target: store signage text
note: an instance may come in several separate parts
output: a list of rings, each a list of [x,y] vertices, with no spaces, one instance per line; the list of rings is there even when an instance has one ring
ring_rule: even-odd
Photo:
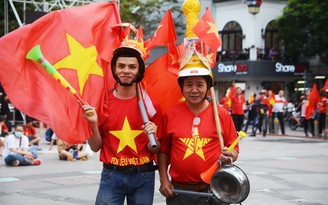
[[[248,69],[248,65],[246,64],[229,65],[227,65],[220,63],[218,66],[218,72],[221,73],[230,73],[243,74],[247,74]]]
[[[276,72],[280,73],[283,72],[281,73],[286,73],[291,72],[291,73],[295,72],[295,66],[293,65],[283,65],[283,64],[278,62],[278,63],[275,64]]]

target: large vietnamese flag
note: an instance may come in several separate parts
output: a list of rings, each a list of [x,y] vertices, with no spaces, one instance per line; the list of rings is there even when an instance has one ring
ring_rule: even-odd
[[[40,45],[43,55],[72,86],[86,102],[95,107],[98,113],[101,114],[103,93],[104,89],[113,84],[110,79],[108,81],[109,66],[113,48],[118,45],[117,33],[111,30],[111,25],[121,23],[116,3],[95,3],[90,5],[51,12],[33,23],[11,32],[0,39],[0,80],[10,100],[17,109],[30,116],[50,125],[58,137],[70,143],[81,143],[88,139],[91,133],[90,124],[83,118],[81,109],[72,94],[63,87],[36,62],[26,59],[26,55],[34,45]]]
[[[317,104],[320,100],[320,99],[316,84],[314,83],[308,100],[306,105],[305,118],[308,119],[314,114],[317,108]]]

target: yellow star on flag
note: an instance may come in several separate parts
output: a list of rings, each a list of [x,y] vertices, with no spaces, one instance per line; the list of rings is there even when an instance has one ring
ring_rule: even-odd
[[[157,30],[158,32],[160,28],[164,26],[161,24],[160,24],[157,29],[154,35],[155,38],[157,34]]]
[[[97,51],[95,46],[91,46],[87,48],[83,47],[79,42],[70,35],[66,33],[70,54],[57,62],[54,66],[57,70],[63,68],[76,70],[79,86],[81,96],[82,95],[87,80],[90,74],[94,74],[99,76],[104,77],[102,68],[98,65],[97,60]]]
[[[214,54],[215,53],[208,53],[206,56],[206,58],[209,62],[210,64],[214,63],[212,59]]]
[[[202,148],[212,140],[211,138],[200,138],[198,133],[198,129],[196,126],[196,129],[194,133],[192,138],[180,138],[180,139],[187,147],[185,154],[183,159],[185,159],[191,155],[191,154],[195,153],[204,160],[205,160],[205,158],[204,153]]]
[[[170,53],[169,52],[169,56],[170,56],[172,60],[171,64],[173,65],[178,63],[179,62],[178,58],[174,55]]]
[[[219,35],[216,27],[215,24],[209,21],[207,21],[207,23],[210,27],[210,28],[207,32],[207,34],[214,33],[217,39],[219,39]]]
[[[126,146],[128,146],[137,153],[137,149],[136,144],[134,139],[141,133],[144,131],[142,130],[131,130],[127,117],[125,117],[124,123],[122,129],[123,130],[111,131],[110,132],[110,133],[120,140],[117,152],[118,153],[123,150]]]

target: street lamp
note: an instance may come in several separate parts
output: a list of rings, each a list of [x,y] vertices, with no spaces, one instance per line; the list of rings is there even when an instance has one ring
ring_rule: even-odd
[[[260,10],[260,7],[262,3],[262,0],[246,0],[246,5],[247,3],[249,13],[253,14],[254,15],[258,14]]]

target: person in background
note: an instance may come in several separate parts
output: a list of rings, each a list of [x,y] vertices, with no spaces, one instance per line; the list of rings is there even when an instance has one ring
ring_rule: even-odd
[[[41,139],[38,135],[38,134],[33,124],[34,119],[28,116],[26,116],[26,124],[24,126],[24,135],[26,135],[28,137],[29,141],[29,146],[38,146]]]
[[[256,111],[256,120],[257,126],[255,127],[253,127],[253,131],[251,135],[249,136],[256,136],[256,130],[259,129],[260,133],[262,132],[263,137],[265,137],[267,133],[268,121],[268,117],[267,117],[269,106],[269,102],[267,98],[265,96],[267,92],[266,90],[262,90],[259,94],[258,98],[255,102],[253,106],[255,107]]]
[[[281,90],[277,93],[279,94],[275,96],[275,102],[273,106],[273,113],[275,117],[276,115],[278,119],[280,124],[281,134],[284,135],[285,135],[285,131],[284,116],[284,107],[287,103],[287,102],[284,96],[284,92],[285,91]],[[276,134],[278,134],[277,132]]]
[[[1,115],[0,116],[0,156],[4,155],[3,154],[3,150],[5,143],[6,137],[9,133],[8,129],[5,123],[5,117]]]
[[[8,131],[11,132],[12,124],[7,120],[12,120],[10,114],[9,103],[9,99],[4,90],[0,81],[0,115],[4,116],[5,120],[5,123],[8,128]]]
[[[324,135],[326,120],[326,111],[328,100],[326,95],[327,95],[325,91],[323,90],[321,90],[319,94],[320,94],[320,102],[318,104],[320,114],[319,115],[319,136],[323,137]]]
[[[267,119],[268,117],[268,129],[269,133],[274,133],[273,120],[274,120],[273,117],[273,106],[275,102],[275,95],[273,91],[272,90],[268,90],[266,94],[265,92],[265,99],[266,97],[269,103],[268,114]]]
[[[83,145],[81,144],[75,144],[73,145],[66,142],[60,139],[57,139],[57,146],[59,159],[62,160],[72,161],[77,160],[87,160],[88,152],[84,150],[83,149]]]
[[[29,151],[29,143],[28,138],[24,135],[24,131],[23,127],[24,126],[19,124],[15,126],[15,130],[13,134],[8,135],[8,136],[5,143],[4,156],[4,160],[6,165],[11,166],[21,166],[36,165],[40,165],[42,160],[38,159],[38,155],[36,151]]]
[[[247,110],[248,114],[248,117],[245,126],[244,132],[247,132],[248,128],[248,127],[252,122],[252,131],[256,125],[256,117],[257,113],[256,112],[256,108],[254,106],[255,101],[256,97],[256,94],[252,92],[251,92],[250,96],[246,103]]]
[[[231,100],[231,108],[232,118],[235,125],[235,127],[237,131],[241,131],[244,120],[244,108],[245,98],[243,94],[242,93],[242,89],[239,87],[237,87],[236,90],[236,96],[234,96]]]
[[[308,132],[309,128],[308,126],[310,123],[310,131],[312,136],[314,136],[314,116],[309,118],[310,119],[306,119],[306,109],[308,100],[311,93],[311,89],[307,89],[305,92],[305,96],[304,96],[302,101],[301,102],[301,116],[303,124],[305,136],[308,137]]]

